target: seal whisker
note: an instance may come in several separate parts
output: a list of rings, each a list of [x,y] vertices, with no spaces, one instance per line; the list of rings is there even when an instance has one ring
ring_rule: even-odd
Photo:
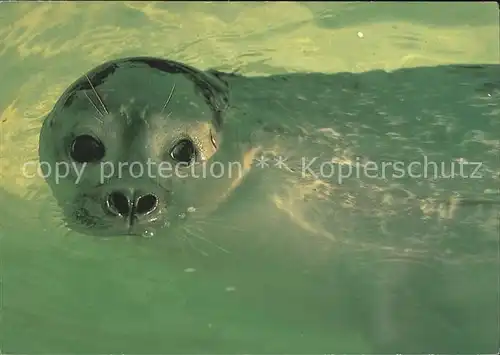
[[[225,249],[216,243],[206,238],[199,235],[193,234],[192,234],[194,237],[198,239],[206,242],[207,243],[212,245],[221,251],[225,253],[230,254],[230,251],[226,250],[228,249]]]
[[[109,114],[109,112],[106,107],[103,101],[95,88],[89,78],[88,75],[85,75],[88,82],[96,96],[100,103],[106,114]]]
[[[188,233],[191,236],[195,238],[213,246],[221,251],[225,253],[230,254],[231,252],[226,249],[225,249],[216,243],[207,238],[204,237],[200,235],[202,233],[194,233],[189,230],[185,227],[185,229]],[[197,229],[200,230],[200,228]]]
[[[187,235],[186,235],[178,236],[178,238],[184,241],[187,241],[191,248],[195,250],[204,256],[208,256],[208,253],[196,247],[192,240],[187,236],[188,235],[193,235],[193,234],[188,228],[184,227],[183,226],[183,230],[184,230]]]
[[[171,90],[169,95],[161,111],[159,112],[162,113],[163,113],[163,112],[169,103],[172,98],[175,88],[175,83],[174,83]]]
[[[102,118],[103,117],[103,113],[100,111],[96,105],[91,99],[88,95],[86,91],[85,93],[85,97],[86,96],[88,100],[99,114]]]

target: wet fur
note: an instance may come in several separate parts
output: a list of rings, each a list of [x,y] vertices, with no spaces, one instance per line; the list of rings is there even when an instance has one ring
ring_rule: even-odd
[[[269,214],[282,213],[298,230],[274,238],[278,241],[297,238],[295,243],[344,246],[360,250],[379,250],[393,255],[412,256],[435,254],[435,258],[462,258],[464,253],[474,256],[474,251],[452,250],[445,246],[450,238],[456,238],[464,228],[470,233],[483,235],[477,247],[493,242],[496,219],[495,209],[499,202],[498,195],[486,194],[487,190],[495,189],[499,168],[497,159],[500,97],[499,66],[489,65],[465,66],[454,65],[400,70],[391,73],[377,71],[360,74],[343,73],[337,74],[308,73],[277,75],[265,77],[246,77],[236,74],[208,71],[230,89],[231,99],[223,120],[231,136],[230,141],[242,149],[238,159],[246,160],[247,176],[226,187],[226,192],[217,208],[245,212],[247,203],[254,203],[262,213],[262,227],[250,226],[258,217],[249,220],[234,215],[234,225],[263,229],[273,221]],[[423,154],[433,160],[450,162],[462,157],[470,161],[479,161],[483,164],[484,178],[479,180],[455,179],[392,179],[350,178],[340,183],[334,179],[317,178],[300,174],[301,157],[317,157],[322,161],[335,160],[338,165],[352,165],[355,160],[380,162],[421,160]],[[290,169],[256,168],[254,162],[261,155],[272,158],[284,156]],[[248,201],[248,189],[252,190],[252,201]],[[190,227],[187,223],[183,231],[189,234]],[[201,215],[199,220],[205,220],[209,215]]]
[[[247,129],[245,139],[260,147],[261,154],[269,158],[286,157],[288,168],[254,168],[251,172],[260,176],[260,191],[276,209],[288,216],[292,224],[301,228],[297,234],[314,243],[310,236],[324,238],[336,245],[361,250],[376,250],[393,255],[434,257],[440,259],[469,258],[492,245],[490,258],[495,258],[498,222],[497,209],[500,204],[498,188],[500,139],[500,65],[452,65],[398,70],[393,72],[376,71],[360,74],[343,73],[331,75],[319,73],[299,73],[262,77],[224,76],[231,89],[233,110],[228,120],[240,121]],[[328,178],[303,176],[300,170],[302,157],[326,162],[334,160],[337,166],[351,166],[357,162],[403,162],[422,161],[424,155],[431,161],[456,164],[459,159],[480,163],[482,177],[422,178],[378,178],[352,176],[339,183],[335,176]],[[466,247],[468,238],[475,238],[475,247]],[[462,240],[456,244],[464,247],[451,248],[450,240]],[[465,173],[473,174],[471,164]]]
[[[75,173],[60,181],[55,181],[52,173],[47,180],[62,210],[66,226],[83,234],[110,236],[126,234],[122,221],[105,213],[102,207],[109,189],[146,185],[160,198],[158,213],[145,223],[137,223],[137,234],[159,230],[186,217],[188,209],[194,209],[199,214],[205,215],[209,211],[217,208],[218,203],[238,185],[243,176],[228,179],[182,178],[165,178],[143,176],[138,179],[115,175],[105,181],[98,180],[99,164],[79,165],[69,157],[69,148],[76,135],[91,134],[103,142],[106,152],[103,162],[109,161],[116,164],[124,162],[140,162],[146,165],[146,159],[152,158],[153,162],[169,161],[169,150],[175,142],[187,137],[196,144],[200,158],[210,164],[210,159],[215,153],[220,161],[242,161],[243,171],[247,171],[252,159],[245,158],[254,150],[240,149],[239,144],[229,132],[224,144],[224,116],[228,107],[229,95],[227,84],[209,72],[205,73],[181,63],[149,57],[132,57],[104,63],[85,74],[66,89],[44,121],[40,135],[40,162],[49,162],[53,172],[58,162],[77,164],[77,169],[85,169],[81,182]],[[200,172],[201,162],[193,170]]]

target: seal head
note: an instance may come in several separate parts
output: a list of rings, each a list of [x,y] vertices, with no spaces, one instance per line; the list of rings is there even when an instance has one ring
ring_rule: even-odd
[[[181,218],[196,205],[205,205],[211,202],[199,200],[200,191],[208,189],[201,176],[193,177],[216,154],[222,143],[223,118],[229,103],[228,87],[219,77],[178,62],[150,57],[134,57],[107,62],[95,68],[74,82],[62,95],[44,121],[40,134],[39,157],[47,181],[62,210],[67,226],[82,233],[105,236],[130,234],[147,236]]]

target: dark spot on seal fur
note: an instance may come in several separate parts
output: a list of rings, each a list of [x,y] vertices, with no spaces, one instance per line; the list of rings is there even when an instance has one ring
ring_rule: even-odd
[[[154,69],[161,70],[159,71],[170,73],[187,73],[186,68],[182,66],[178,63],[174,63],[163,59],[148,57],[136,57],[132,58],[124,59],[123,63],[129,62],[130,63],[138,63],[145,64]]]
[[[115,72],[118,68],[117,64],[108,62],[100,66],[100,70],[97,71],[91,75],[88,75],[90,81],[95,88],[102,84],[106,79],[109,76]],[[74,96],[78,91],[85,90],[91,90],[92,88],[89,83],[83,75],[70,89],[71,94],[67,97],[63,104],[63,107],[67,107],[71,105],[72,101],[74,100]]]
[[[75,93],[77,92],[72,92],[66,99],[63,103],[64,104],[62,104],[64,108],[66,108],[70,106],[74,99]]]

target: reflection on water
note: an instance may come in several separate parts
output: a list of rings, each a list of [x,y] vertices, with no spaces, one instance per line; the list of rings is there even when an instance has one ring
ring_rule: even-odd
[[[364,4],[235,3],[215,4],[105,3],[1,4],[0,53],[2,60],[0,94],[0,170],[2,175],[0,232],[3,317],[0,342],[3,352],[44,353],[128,353],[345,352],[368,353],[422,352],[492,352],[497,349],[498,194],[485,193],[496,189],[499,167],[498,158],[499,68],[489,64],[498,64],[498,17],[493,4],[453,6],[454,16],[441,4],[388,5]],[[82,73],[107,59],[132,55],[152,55],[182,61],[203,69],[236,70],[249,78],[231,78],[234,111],[227,124],[246,142],[259,143],[268,155],[286,155],[295,170],[304,155],[346,167],[354,157],[361,157],[360,163],[399,161],[407,164],[426,156],[438,161],[456,159],[482,163],[482,179],[348,179],[342,184],[309,176],[303,179],[280,169],[252,169],[247,178],[209,218],[200,218],[156,239],[118,238],[98,239],[68,231],[61,223],[61,214],[41,178],[22,176],[20,165],[37,159],[38,134],[43,118],[66,87]],[[404,67],[415,68],[387,74],[375,70],[393,70]]]

